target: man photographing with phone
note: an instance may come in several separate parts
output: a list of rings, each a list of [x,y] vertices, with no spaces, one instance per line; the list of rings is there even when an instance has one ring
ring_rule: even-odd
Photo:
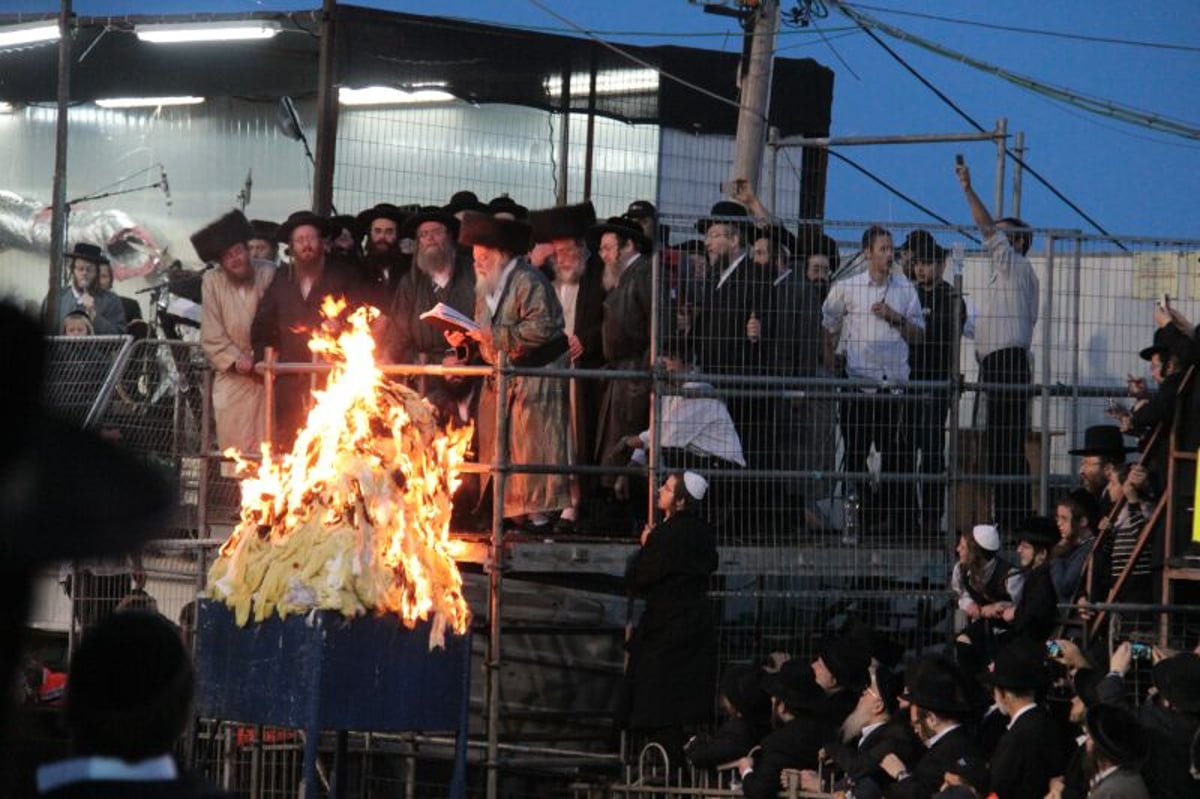
[[[980,382],[994,387],[986,390],[987,403],[985,445],[988,474],[1009,477],[1028,477],[1029,469],[1024,450],[1025,439],[1030,427],[1028,393],[1021,389],[1032,382],[1030,354],[1033,330],[1038,314],[1039,282],[1027,255],[1033,240],[1026,223],[1013,216],[995,221],[972,187],[969,169],[960,154],[956,159],[955,170],[974,222],[983,236],[990,266],[990,275],[986,288],[979,293],[975,340]],[[1031,513],[1030,485],[1024,482],[997,484],[993,489],[993,518],[1006,534],[1011,534],[1016,524]]]

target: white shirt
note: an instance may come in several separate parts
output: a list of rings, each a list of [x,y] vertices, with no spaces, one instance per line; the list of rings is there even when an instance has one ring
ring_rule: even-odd
[[[864,726],[860,733],[858,748],[862,747],[863,743],[868,737],[872,733],[877,729],[884,726],[885,722],[879,722],[877,723]]]
[[[1028,350],[1031,346],[1034,326],[1038,318],[1039,281],[1028,259],[1013,249],[1003,231],[997,230],[985,240],[991,266],[989,285],[978,294],[979,304],[974,333],[977,358],[981,359],[999,350],[1015,347]]]
[[[935,744],[952,731],[962,725],[954,724],[953,725],[936,734],[935,736],[924,742],[925,747],[928,749],[932,748]]]
[[[738,267],[742,263],[745,258],[745,251],[736,259],[730,264],[720,275],[716,287],[719,290],[722,286]]]
[[[1012,715],[1006,729],[1011,730],[1020,717],[1037,706],[1036,703],[1030,703],[1017,710],[1015,714]]]
[[[556,282],[554,286],[564,314],[564,330],[569,335],[575,333],[575,324],[577,301],[579,290],[579,283],[572,284]]]
[[[898,329],[870,311],[875,303],[883,302],[902,315],[911,326],[924,331],[924,317],[917,292],[906,277],[891,272],[879,283],[873,282],[868,269],[833,284],[822,308],[822,326],[833,336],[841,335],[847,359],[847,376],[854,378],[897,381],[907,380],[909,376],[909,347]]]
[[[719,458],[744,467],[746,463],[740,438],[724,403],[716,397],[692,397],[677,395],[665,395],[662,403],[661,446],[683,449],[697,455]],[[646,462],[645,448],[632,451],[631,462],[641,464]],[[698,382],[683,383],[683,389],[712,389],[711,385]],[[649,430],[639,433],[644,446],[649,446]]]

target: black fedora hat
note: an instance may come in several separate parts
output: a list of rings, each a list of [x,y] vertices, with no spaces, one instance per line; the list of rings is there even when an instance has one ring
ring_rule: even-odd
[[[1137,451],[1136,448],[1126,446],[1124,436],[1119,427],[1112,425],[1096,425],[1086,428],[1083,446],[1076,449],[1069,450],[1069,454],[1085,456],[1098,455],[1111,455],[1123,459],[1126,453]]]
[[[597,218],[593,204],[589,200],[578,204],[542,209],[530,212],[529,217],[534,243],[543,243],[563,239],[574,239],[583,238],[595,223]]]
[[[487,204],[487,211],[494,216],[500,214],[507,214],[517,220],[527,220],[529,215],[529,209],[524,206],[519,204],[509,196],[504,194],[491,199]]]
[[[792,659],[785,662],[776,673],[765,673],[761,681],[762,690],[770,696],[782,701],[792,713],[810,712],[814,705],[823,700],[824,692],[816,682],[811,666],[797,659]]]
[[[1020,637],[1011,636],[997,651],[990,669],[981,675],[981,681],[994,687],[1021,691],[1042,689],[1053,680],[1053,673],[1046,657],[1044,643]]]
[[[399,230],[405,223],[407,215],[397,206],[391,203],[379,203],[371,208],[362,210],[355,216],[356,224],[356,229],[362,235],[366,235],[369,231],[372,223],[377,219],[385,219],[393,222]]]
[[[229,248],[238,244],[244,244],[255,237],[253,228],[241,210],[234,209],[215,220],[191,235],[190,240],[201,261],[211,263],[220,261],[221,254]]]
[[[658,212],[656,206],[651,202],[647,200],[636,200],[630,203],[624,215],[625,217],[633,220],[637,220],[645,218],[658,218]]]
[[[64,252],[64,258],[69,260],[76,259],[85,260],[97,265],[104,263],[111,263],[100,246],[84,242],[76,242],[73,248],[69,251]]]
[[[1166,328],[1161,328],[1155,331],[1151,346],[1144,348],[1139,352],[1139,356],[1142,360],[1149,361],[1156,355],[1163,357],[1167,356],[1171,351],[1169,346],[1167,346],[1166,332]]]
[[[971,705],[966,692],[963,678],[957,667],[945,659],[934,656],[918,661],[906,670],[906,697],[909,702],[923,709],[956,717],[963,717],[971,712]]]
[[[465,211],[487,212],[488,208],[482,203],[474,192],[467,190],[460,190],[452,195],[444,210],[452,215]]]
[[[327,237],[332,234],[336,234],[327,218],[318,215],[308,210],[302,210],[293,213],[281,224],[276,232],[276,242],[287,244],[293,231],[297,228],[303,226],[311,226],[317,229],[321,237]]]
[[[1017,542],[1025,541],[1037,548],[1050,549],[1061,540],[1056,521],[1048,516],[1032,516],[1025,519],[1016,526],[1015,530]]]
[[[819,652],[819,657],[838,683],[852,691],[862,691],[869,683],[869,670],[871,659],[869,645],[851,636],[840,636],[826,641]]]
[[[732,222],[740,228],[744,224],[749,221],[749,214],[745,206],[737,202],[726,200],[720,200],[710,208],[709,216],[699,219],[696,223],[696,230],[704,235],[713,224]]]
[[[458,243],[465,246],[481,246],[498,249],[509,253],[522,255],[528,252],[531,246],[531,230],[530,225],[522,221],[495,218],[489,214],[467,210],[464,214],[458,235]]]
[[[253,232],[252,239],[260,239],[275,242],[279,224],[271,220],[257,219],[251,219],[249,222]]]
[[[330,227],[334,229],[331,235],[338,236],[342,230],[348,231],[356,240],[361,238],[362,232],[357,217],[351,215],[346,214],[342,215],[336,215],[329,218]],[[259,238],[266,238],[264,235]]]
[[[1139,767],[1148,755],[1146,732],[1133,712],[1123,707],[1110,704],[1098,703],[1088,708],[1085,718],[1085,726],[1095,746],[1115,764],[1123,766]]]
[[[460,223],[454,215],[443,208],[435,206],[425,206],[407,218],[402,227],[402,238],[416,239],[418,228],[423,224],[429,222],[437,222],[445,227],[451,240],[457,239]]]
[[[612,233],[633,241],[638,252],[642,254],[649,254],[652,249],[652,242],[644,233],[640,225],[634,220],[624,217],[610,217],[604,222],[594,225],[587,233],[586,237],[588,245],[592,252],[598,252],[600,241],[605,233]]]
[[[1154,683],[1159,693],[1170,703],[1172,707],[1187,713],[1200,713],[1200,655],[1193,653],[1183,653],[1162,660],[1154,666],[1152,674]]]

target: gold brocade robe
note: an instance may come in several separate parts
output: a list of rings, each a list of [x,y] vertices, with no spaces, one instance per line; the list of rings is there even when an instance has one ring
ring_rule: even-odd
[[[274,276],[274,267],[260,261],[255,263],[254,281],[240,286],[235,283],[218,267],[204,273],[202,284],[201,342],[206,355],[214,370],[213,391],[213,405],[218,447],[222,450],[232,447],[244,453],[256,455],[263,437],[264,425],[264,385],[257,375],[243,375],[235,372],[234,365],[241,355],[254,356],[249,332],[260,299]]]

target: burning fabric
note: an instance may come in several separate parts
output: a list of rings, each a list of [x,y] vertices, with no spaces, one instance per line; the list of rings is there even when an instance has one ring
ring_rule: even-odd
[[[333,363],[326,389],[314,392],[315,402],[291,452],[275,460],[265,448],[261,465],[238,460],[243,473],[241,519],[209,573],[210,594],[233,608],[238,625],[245,625],[252,613],[255,621],[318,609],[338,610],[349,618],[371,611],[396,613],[407,627],[432,617],[431,646],[442,645],[446,624],[457,634],[465,633],[470,618],[449,532],[452,496],[459,483],[459,470],[470,442],[471,429],[439,432],[431,409],[413,390],[385,382],[374,360],[374,343],[369,330],[373,309],[354,310],[341,333],[315,333],[309,347]],[[332,322],[341,315],[345,304],[327,297],[321,313]]]

